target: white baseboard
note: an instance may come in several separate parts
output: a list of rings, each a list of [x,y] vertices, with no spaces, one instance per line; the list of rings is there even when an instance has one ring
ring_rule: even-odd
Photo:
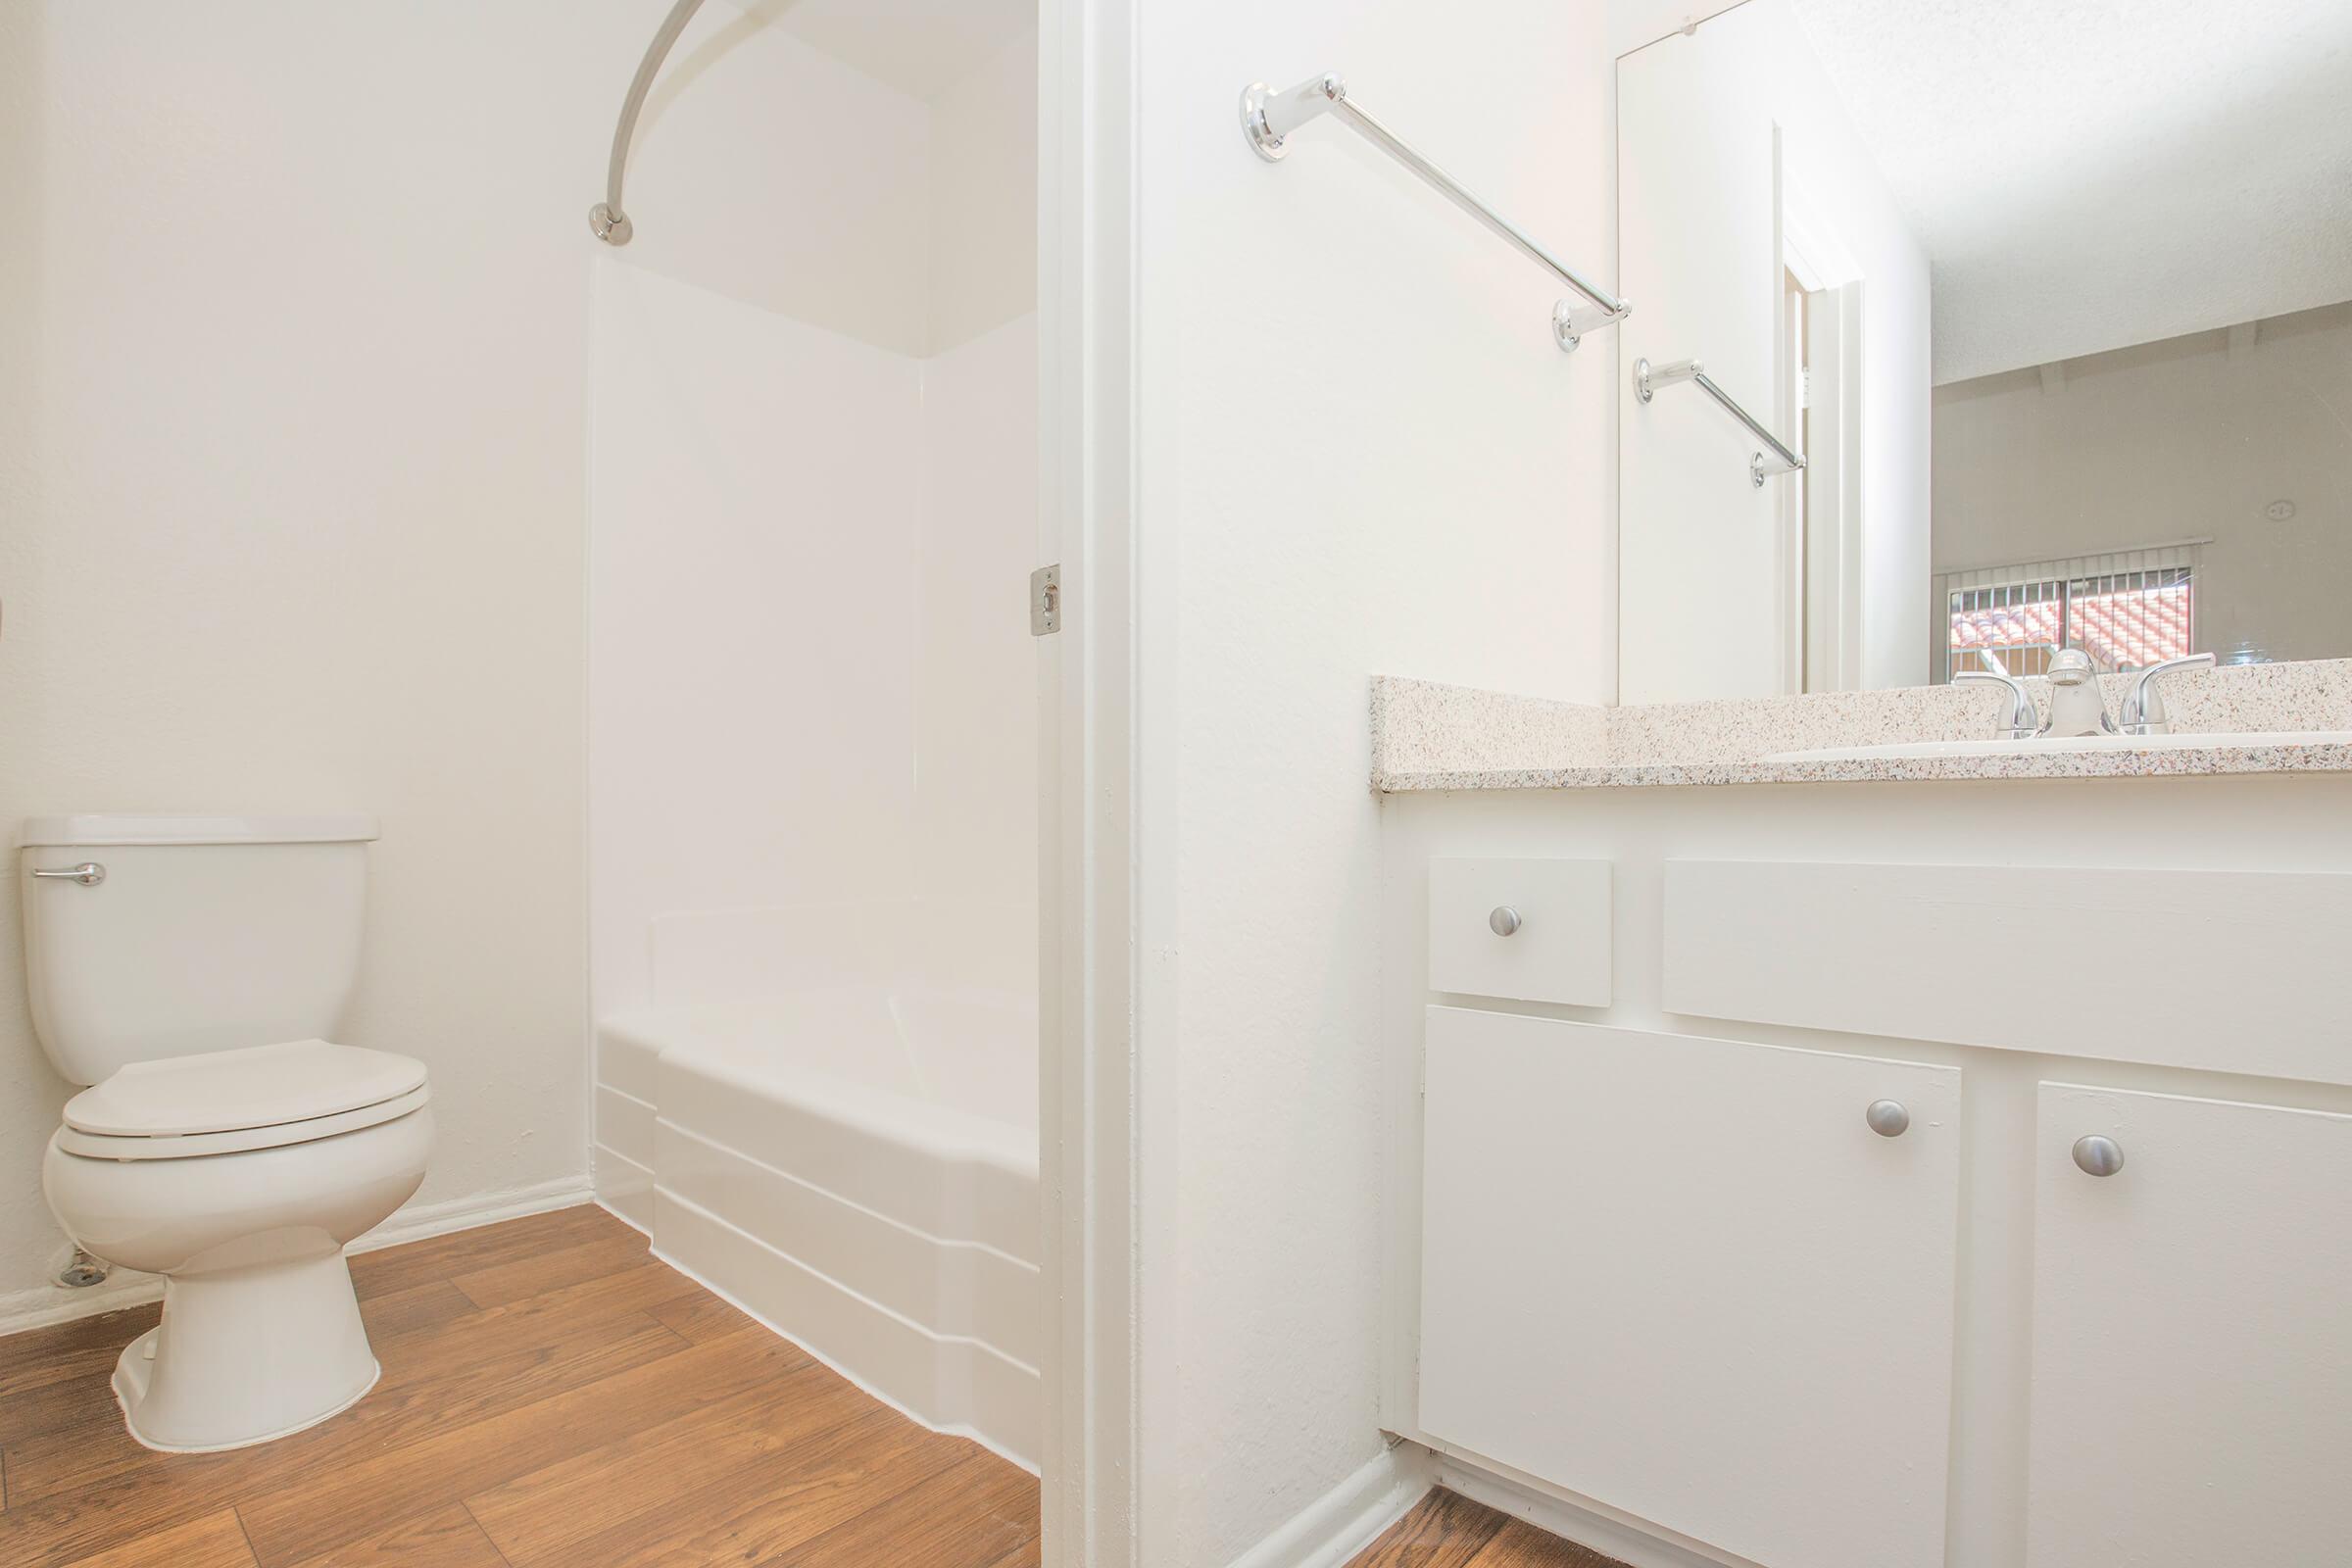
[[[0,1337],[119,1310],[156,1300],[164,1294],[161,1277],[118,1270],[103,1284],[78,1289],[47,1285],[0,1295]]]
[[[1435,1453],[1435,1484],[1633,1568],[1752,1568],[1747,1559],[1718,1555],[1697,1548],[1697,1543],[1678,1543],[1550,1494],[1527,1481],[1500,1474],[1456,1454]]]
[[[527,1186],[404,1208],[348,1248],[356,1254],[502,1221],[577,1205],[592,1200],[585,1173]],[[161,1298],[164,1283],[161,1277],[119,1270],[105,1284],[78,1289],[48,1285],[0,1296],[0,1336],[111,1312]]]
[[[1230,1568],[1341,1568],[1424,1496],[1434,1484],[1430,1454],[1415,1444],[1395,1443],[1235,1560]]]
[[[348,1246],[347,1252],[357,1254],[498,1222],[589,1203],[593,1196],[586,1172],[518,1188],[479,1194],[430,1204],[406,1206],[381,1225]]]

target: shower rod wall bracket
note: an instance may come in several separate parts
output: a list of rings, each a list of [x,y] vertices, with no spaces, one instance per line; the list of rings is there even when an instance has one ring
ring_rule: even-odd
[[[1258,81],[1243,90],[1239,118],[1247,140],[1258,157],[1269,163],[1280,163],[1289,153],[1289,138],[1303,125],[1322,115],[1333,114],[1404,168],[1538,264],[1581,297],[1557,301],[1551,318],[1553,340],[1563,352],[1574,352],[1584,333],[1625,319],[1631,306],[1584,278],[1432,162],[1418,153],[1350,100],[1342,75],[1328,72],[1279,93]]]
[[[589,216],[591,230],[595,237],[614,246],[625,246],[633,236],[633,224],[626,215],[618,212],[609,203],[599,202],[591,208]]]

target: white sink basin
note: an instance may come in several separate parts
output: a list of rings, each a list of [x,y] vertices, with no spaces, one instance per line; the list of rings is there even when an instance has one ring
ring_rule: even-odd
[[[1870,746],[1792,751],[1770,754],[1758,760],[1767,762],[1960,758],[2133,750],[2158,751],[2193,748],[2242,749],[2352,744],[2352,730],[2179,733],[2151,736],[2100,736],[2064,739],[1986,739],[1948,741],[1918,741]]]

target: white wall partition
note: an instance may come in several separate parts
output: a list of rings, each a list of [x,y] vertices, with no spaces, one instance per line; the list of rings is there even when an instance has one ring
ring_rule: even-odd
[[[1610,610],[1615,345],[1604,331],[1563,356],[1547,324],[1558,290],[1538,269],[1336,122],[1309,124],[1278,167],[1257,160],[1238,128],[1234,105],[1252,78],[1281,87],[1335,69],[1373,112],[1573,265],[1612,283],[1607,32],[1599,8],[1514,0],[1444,11],[1313,0],[1274,8],[1241,0],[1145,0],[1138,10],[1142,618],[1144,1019],[1152,1125],[1179,1129],[1171,1189],[1170,1297],[1144,1302],[1145,1329],[1176,1369],[1146,1385],[1146,1419],[1167,1458],[1141,1477],[1149,1560],[1195,1568],[1298,1562],[1405,1489],[1379,1435],[1380,1128],[1376,1004],[1379,807],[1365,788],[1365,677],[1386,668],[1585,702],[1614,690]]]

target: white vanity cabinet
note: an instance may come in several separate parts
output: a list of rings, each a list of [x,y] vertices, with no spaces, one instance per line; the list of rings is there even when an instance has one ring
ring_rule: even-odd
[[[1956,1068],[1440,1006],[1427,1009],[1419,1385],[1420,1426],[1432,1436],[1758,1562],[1791,1568],[1921,1568],[1943,1561],[1960,1160],[1961,1073]]]
[[[2084,1565],[2330,1564],[2352,1557],[2352,1116],[2278,1106],[2044,1081],[2036,1096],[2028,1568],[2081,1568]],[[2074,1148],[2084,1137],[2108,1139],[2123,1164],[2103,1178],[2079,1166]]]
[[[2336,972],[2352,919],[2352,776],[2261,778],[1404,795],[1384,807],[1383,1027],[1387,1123],[1384,1426],[1435,1449],[1438,1479],[1642,1568],[2333,1568],[2352,1552],[2352,1046]],[[2075,1159],[2081,1139],[2109,1139],[2122,1164],[2097,1176]],[[1866,1114],[1882,1099],[1904,1106],[1901,1135],[1881,1137]],[[1508,904],[1526,918],[1512,937],[1490,935],[1491,906]],[[1593,991],[1605,940],[1610,990]]]

